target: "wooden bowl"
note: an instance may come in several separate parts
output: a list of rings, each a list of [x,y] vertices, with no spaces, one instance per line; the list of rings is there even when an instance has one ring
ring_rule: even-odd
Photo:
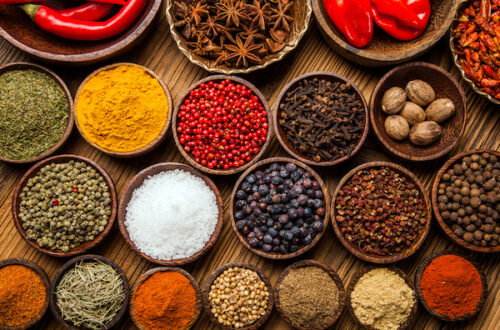
[[[134,176],[127,184],[123,191],[120,199],[118,215],[118,224],[121,233],[126,242],[134,252],[143,258],[153,263],[165,266],[180,266],[194,261],[206,253],[215,243],[220,234],[224,219],[223,201],[219,191],[211,179],[189,166],[181,163],[158,163],[143,170]],[[130,238],[127,227],[125,224],[127,206],[131,199],[134,190],[141,186],[146,179],[159,173],[177,169],[184,171],[202,179],[215,195],[218,209],[218,220],[213,233],[203,249],[191,256],[187,258],[168,260],[161,260],[152,258],[137,248],[135,244]]]
[[[252,65],[246,68],[237,68],[224,65],[215,65],[215,60],[211,60],[197,55],[187,46],[187,41],[175,27],[173,6],[174,0],[167,0],[166,17],[170,27],[170,32],[178,48],[192,63],[197,65],[210,72],[228,74],[243,74],[262,69],[282,59],[289,53],[296,48],[309,27],[312,14],[312,8],[309,0],[295,0],[290,10],[290,16],[294,19],[290,26],[290,34],[286,41],[285,47],[280,51],[270,56],[265,57],[264,61],[258,65]]]
[[[15,265],[19,265],[24,266],[34,271],[41,279],[45,288],[46,294],[46,298],[43,306],[38,315],[31,320],[27,323],[21,326],[12,327],[2,326],[0,324],[0,329],[11,330],[21,330],[28,329],[34,326],[44,315],[48,307],[49,303],[49,280],[44,270],[33,262],[28,260],[16,258],[0,260],[0,269],[6,266]]]
[[[437,252],[426,257],[418,267],[415,279],[415,283],[416,293],[419,300],[426,310],[433,316],[444,321],[451,322],[462,321],[467,320],[476,316],[483,306],[486,300],[488,293],[488,288],[486,278],[483,272],[477,263],[465,255],[456,251],[446,250],[448,251],[443,251]],[[462,316],[452,319],[445,315],[441,314],[437,312],[432,308],[428,305],[422,293],[420,284],[422,275],[426,267],[430,264],[432,260],[443,255],[456,255],[462,257],[471,263],[478,271],[480,275],[482,284],[482,292],[479,300],[476,306],[475,312],[472,314],[466,314]]]
[[[403,159],[413,161],[425,161],[437,159],[447,154],[456,146],[464,131],[467,119],[466,100],[464,92],[454,77],[449,73],[436,65],[424,62],[414,62],[396,67],[387,73],[382,77],[372,93],[370,104],[370,116],[372,129],[380,142],[385,149],[396,156]],[[388,136],[384,127],[384,122],[388,115],[381,110],[381,104],[384,93],[390,88],[396,86],[404,89],[408,82],[416,79],[420,79],[430,84],[436,93],[436,99],[444,97],[451,99],[455,105],[455,115],[440,125],[442,129],[442,134],[439,140],[427,146],[417,146],[410,142],[409,137],[403,141],[397,141]]]
[[[275,283],[274,296],[275,306],[281,317],[291,326],[297,329],[303,330],[316,329],[325,329],[330,327],[337,321],[345,307],[346,301],[346,296],[344,286],[341,279],[335,271],[325,264],[311,259],[309,260],[304,260],[296,262],[287,267],[280,275]],[[280,303],[279,295],[282,282],[291,270],[300,268],[303,267],[316,267],[321,269],[328,273],[337,286],[339,294],[339,304],[333,316],[329,319],[323,321],[321,326],[313,328],[301,326],[293,323],[288,316],[282,309]]]
[[[347,289],[347,308],[349,313],[356,323],[363,328],[369,330],[375,330],[375,328],[367,326],[361,323],[361,322],[355,314],[352,305],[351,300],[351,296],[355,286],[361,277],[368,272],[376,268],[380,268],[381,267],[367,266],[356,273],[350,283]],[[398,330],[408,329],[415,319],[417,315],[418,305],[417,293],[413,284],[406,273],[400,269],[395,267],[382,267],[393,271],[403,278],[408,286],[415,292],[415,301],[409,316],[405,322],[401,324]]]
[[[270,143],[272,135],[272,117],[270,108],[264,95],[250,82],[236,76],[217,75],[213,75],[200,80],[188,88],[181,96],[175,107],[172,119],[172,132],[176,146],[185,159],[194,167],[203,172],[216,175],[231,175],[243,171],[258,161],[268,147]],[[265,109],[268,115],[268,131],[266,141],[259,151],[250,162],[245,163],[244,165],[237,168],[232,168],[227,170],[211,169],[196,162],[194,158],[184,150],[179,141],[179,137],[177,133],[177,116],[180,107],[191,91],[197,88],[201,84],[210,81],[219,81],[228,79],[233,82],[241,84],[252,90],[254,94],[258,97],[262,105]]]
[[[446,34],[453,20],[459,1],[449,0],[431,0],[431,15],[426,29],[422,35],[416,39],[411,41],[400,41],[390,36],[374,23],[374,32],[373,39],[367,47],[363,48],[358,48],[351,46],[330,19],[326,11],[322,0],[312,0],[313,10],[320,30],[326,41],[334,51],[343,57],[360,65],[373,67],[394,65],[412,60],[426,52],[431,48]]]
[[[62,318],[60,310],[57,304],[56,289],[59,282],[62,279],[63,275],[77,263],[81,261],[100,261],[112,266],[121,277],[124,287],[125,298],[122,307],[116,315],[103,329],[110,329],[118,323],[127,310],[128,306],[130,292],[129,291],[129,286],[126,275],[120,267],[112,261],[102,256],[89,254],[87,255],[79,256],[71,259],[61,266],[55,275],[51,283],[50,290],[50,308],[53,315],[60,325],[65,328],[73,330],[80,329],[67,322]]]
[[[115,37],[99,41],[81,41],[64,39],[42,30],[20,9],[10,5],[0,5],[0,35],[14,46],[34,57],[47,62],[63,65],[88,65],[109,59],[130,49],[140,42],[151,28],[151,24],[160,7],[162,0],[149,0],[141,15],[127,30]]]
[[[262,160],[248,168],[238,179],[231,194],[230,207],[229,211],[230,213],[231,224],[233,229],[241,243],[248,249],[254,253],[262,257],[275,260],[295,258],[305,253],[314,247],[320,240],[327,228],[329,220],[330,208],[328,189],[327,187],[319,175],[311,168],[305,164],[294,159],[283,157],[275,157]],[[318,234],[309,245],[300,246],[298,250],[287,254],[283,254],[274,252],[267,252],[251,247],[244,236],[239,231],[236,226],[235,213],[235,195],[243,181],[246,177],[260,168],[276,162],[279,163],[292,163],[311,173],[314,179],[320,183],[321,189],[324,195],[323,199],[325,206],[325,216],[323,220],[324,228],[322,232]]]
[[[234,328],[220,324],[215,316],[211,312],[209,300],[209,295],[212,283],[226,270],[233,267],[247,268],[257,273],[263,282],[264,282],[269,293],[269,298],[267,308],[265,314],[256,322],[246,327],[238,328],[241,330],[254,330],[260,328],[264,324],[271,314],[274,305],[273,298],[273,288],[267,276],[259,269],[251,264],[240,262],[230,262],[216,269],[206,280],[203,286],[202,290],[203,306],[212,323],[225,330],[234,329]]]
[[[19,70],[34,70],[45,74],[54,79],[64,92],[68,103],[68,111],[69,113],[66,130],[60,140],[50,149],[40,155],[24,160],[18,160],[10,159],[0,156],[0,161],[16,164],[20,164],[33,163],[49,156],[62,147],[69,137],[73,128],[74,119],[73,112],[73,100],[69,90],[63,80],[54,72],[42,66],[25,62],[14,62],[6,64],[0,66],[0,75],[1,75],[10,71]],[[3,18],[0,14],[0,23]],[[0,12],[2,11],[2,7],[0,4]],[[0,36],[2,31],[0,27]]]
[[[486,152],[495,155],[500,158],[500,152],[495,150],[485,149],[478,149],[474,150],[471,150],[459,153],[449,159],[439,170],[433,182],[431,193],[432,203],[432,208],[436,219],[439,225],[444,232],[453,242],[466,249],[477,252],[490,253],[500,252],[500,245],[493,247],[483,247],[468,243],[454,233],[442,217],[438,207],[438,188],[442,177],[444,173],[465,156],[469,156],[474,154]]]
[[[48,158],[33,165],[21,178],[14,191],[12,201],[12,214],[17,231],[26,242],[38,251],[54,257],[69,257],[81,254],[95,247],[103,241],[110,231],[113,225],[117,212],[117,202],[116,191],[112,179],[102,167],[90,159],[81,156],[73,155],[59,155]],[[104,231],[97,235],[93,241],[86,242],[77,247],[71,249],[67,252],[63,252],[59,250],[54,251],[49,249],[40,247],[36,242],[28,239],[26,235],[26,231],[22,228],[22,222],[18,217],[21,199],[20,194],[30,178],[34,177],[43,166],[53,163],[65,163],[72,160],[83,162],[96,170],[104,179],[108,186],[111,200],[111,214]]]
[[[75,96],[75,105],[74,109],[76,126],[79,132],[86,141],[95,148],[108,155],[115,157],[125,158],[132,157],[141,156],[151,151],[160,145],[166,137],[170,123],[172,111],[172,99],[169,91],[166,85],[162,79],[150,69],[134,63],[115,63],[103,67],[93,72],[88,76],[85,79],[80,85]],[[118,152],[109,150],[102,147],[90,139],[84,132],[79,122],[78,114],[76,110],[81,91],[90,79],[91,79],[101,72],[114,69],[121,66],[133,66],[142,69],[153,78],[157,80],[161,86],[167,99],[168,107],[167,119],[159,135],[152,141],[148,144],[138,149],[127,152]]]
[[[369,131],[369,118],[368,107],[364,98],[363,94],[355,84],[345,77],[332,72],[320,71],[306,73],[297,77],[290,82],[281,90],[274,107],[273,116],[273,122],[275,133],[280,143],[289,154],[295,158],[309,165],[318,166],[331,166],[336,165],[354,156],[361,148],[365,141]],[[312,159],[301,154],[289,141],[285,132],[279,122],[281,112],[280,109],[280,105],[287,92],[296,88],[300,81],[311,78],[318,78],[330,81],[350,84],[353,88],[357,98],[362,104],[365,110],[364,130],[360,139],[354,149],[350,154],[332,161],[323,161],[317,162]]]
[[[157,267],[149,270],[141,275],[137,280],[133,287],[131,292],[130,307],[130,314],[132,319],[134,323],[140,330],[144,330],[148,329],[147,327],[142,325],[137,318],[135,311],[135,305],[136,293],[139,287],[150,277],[155,274],[161,272],[175,272],[179,273],[183,275],[189,279],[195,291],[197,300],[195,309],[194,313],[192,317],[184,329],[190,329],[195,323],[199,317],[202,307],[202,296],[201,291],[198,284],[191,274],[183,269],[174,267]]]
[[[405,168],[394,163],[377,161],[378,162],[371,162],[360,165],[349,172],[341,179],[332,198],[331,215],[331,219],[334,230],[337,237],[344,247],[355,256],[362,260],[373,263],[380,264],[387,264],[396,262],[407,258],[414,254],[422,245],[426,238],[430,230],[432,213],[431,208],[431,203],[424,187],[416,176],[411,172]],[[420,237],[408,248],[397,254],[389,256],[380,256],[373,254],[368,254],[362,251],[356,246],[348,241],[343,235],[336,221],[336,216],[335,212],[336,200],[339,192],[346,183],[359,171],[372,168],[379,168],[381,167],[387,167],[405,177],[417,187],[425,202],[427,215],[426,216],[426,224]]]

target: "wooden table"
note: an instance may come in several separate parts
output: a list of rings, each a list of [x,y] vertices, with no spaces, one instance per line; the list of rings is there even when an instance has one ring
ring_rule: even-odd
[[[336,55],[322,39],[317,28],[313,24],[295,51],[282,61],[265,70],[244,76],[259,88],[272,104],[283,86],[299,74],[319,70],[332,71],[346,76],[357,84],[368,101],[377,81],[388,69],[375,69],[359,67]],[[189,62],[176,47],[169,33],[168,26],[162,10],[157,24],[147,39],[132,52],[113,60],[138,63],[150,68],[163,78],[171,92],[175,103],[185,89],[194,82],[208,75],[205,71]],[[215,268],[230,261],[242,261],[251,263],[261,268],[270,277],[273,284],[283,269],[294,261],[270,261],[254,255],[241,244],[231,228],[228,217],[229,197],[237,176],[227,178],[211,176],[224,197],[225,221],[222,232],[217,242],[210,252],[196,262],[185,267],[201,284]],[[0,168],[0,259],[14,257],[30,259],[40,265],[51,279],[65,260],[49,257],[37,252],[21,239],[14,226],[11,214],[11,200],[13,188],[29,166],[14,166],[1,163]],[[120,193],[130,178],[143,168],[159,162],[173,161],[186,163],[177,149],[170,134],[164,144],[147,156],[126,160],[116,159],[107,156],[88,145],[75,130],[69,141],[60,153],[79,154],[93,159],[106,169],[116,184],[117,189]],[[452,154],[474,148],[487,148],[500,150],[500,113],[498,108],[475,94],[465,83],[461,82],[467,94],[469,117],[464,135]],[[437,171],[447,158],[421,164],[403,163],[382,150],[375,142],[376,138],[371,133],[366,144],[353,159],[339,166],[328,168],[316,168],[332,193],[341,177],[351,169],[365,162],[379,160],[392,161],[403,165],[416,173],[429,192],[432,180]],[[463,325],[468,329],[497,329],[500,322],[500,278],[499,255],[486,255],[464,251],[481,264],[487,276],[490,292],[485,305],[477,319]],[[355,272],[366,264],[353,256],[338,242],[330,225],[318,245],[300,259],[310,258],[327,263],[338,272],[345,285],[349,283]],[[120,235],[118,229],[114,228],[103,244],[91,252],[105,256],[116,262],[125,272],[131,284],[145,271],[156,266],[134,254]],[[436,251],[447,249],[461,250],[445,236],[434,222],[430,234],[418,253],[404,261],[397,263],[413,280],[418,265],[423,258]],[[454,67],[447,44],[443,41],[422,59],[440,65],[458,78],[458,72]],[[81,81],[98,66],[73,69],[51,66],[67,83],[73,95]],[[0,39],[0,64],[16,61],[34,61],[5,41]],[[424,309],[420,307],[414,329],[436,329],[447,325],[429,315]],[[264,157],[279,156],[288,156],[274,136],[271,145]],[[288,329],[286,325],[275,311],[264,329]],[[345,309],[335,328],[349,329],[357,327]],[[54,328],[58,327],[49,311],[41,324],[41,328]],[[194,329],[212,329],[207,316],[203,314]],[[118,328],[134,328],[130,318],[126,316]]]

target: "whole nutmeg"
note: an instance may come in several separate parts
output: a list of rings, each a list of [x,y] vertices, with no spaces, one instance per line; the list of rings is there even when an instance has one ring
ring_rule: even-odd
[[[416,145],[423,146],[428,145],[438,140],[441,135],[442,131],[440,125],[433,121],[426,121],[415,124],[412,128],[410,132],[410,141]]]
[[[435,100],[435,93],[432,87],[427,83],[421,80],[411,80],[407,85],[405,90],[408,98],[413,102],[421,106],[426,106],[430,103]]]
[[[399,115],[393,115],[386,118],[384,125],[386,133],[392,138],[399,141],[404,140],[409,134],[410,130],[409,125],[405,118]]]
[[[425,121],[426,114],[425,113],[423,109],[418,105],[412,102],[406,102],[403,108],[400,113],[400,115],[404,117],[410,125],[414,125],[417,123]]]
[[[392,87],[385,92],[382,99],[382,110],[386,113],[390,115],[397,114],[402,109],[405,104],[406,98],[406,94],[403,88],[397,87]]]
[[[452,100],[448,98],[439,98],[434,101],[429,105],[425,111],[426,116],[427,120],[432,121],[439,123],[443,122],[455,114],[455,106]]]

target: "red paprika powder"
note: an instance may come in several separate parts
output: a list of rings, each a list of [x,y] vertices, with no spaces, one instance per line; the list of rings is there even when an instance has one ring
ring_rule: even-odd
[[[479,272],[474,265],[464,258],[453,254],[439,256],[433,260],[423,271],[420,282],[421,292],[428,306],[435,310],[435,311],[452,319],[468,314],[473,314],[480,299],[482,291],[482,284]]]

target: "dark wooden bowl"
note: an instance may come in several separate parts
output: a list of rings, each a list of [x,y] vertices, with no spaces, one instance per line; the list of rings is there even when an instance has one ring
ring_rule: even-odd
[[[270,143],[272,135],[272,117],[270,108],[264,95],[250,82],[236,76],[218,75],[213,75],[200,80],[188,88],[181,96],[176,104],[172,118],[172,132],[176,146],[185,159],[194,167],[203,172],[216,175],[231,175],[245,170],[260,159]],[[258,97],[260,102],[265,109],[268,115],[268,130],[266,142],[262,146],[260,150],[251,161],[237,168],[232,168],[227,170],[211,169],[196,162],[194,158],[185,151],[179,141],[179,137],[177,133],[177,116],[180,107],[189,93],[203,83],[210,81],[220,81],[226,79],[228,79],[232,81],[243,85],[252,90],[254,94]]]
[[[59,155],[48,158],[33,165],[21,178],[14,191],[12,201],[12,214],[17,231],[26,242],[38,251],[54,257],[69,257],[81,254],[95,247],[103,241],[110,231],[113,225],[117,212],[117,199],[115,187],[111,178],[103,168],[92,160],[81,156],[73,155]],[[83,243],[79,246],[69,250],[68,252],[63,252],[59,250],[55,251],[41,247],[35,242],[28,239],[25,231],[22,227],[21,221],[18,216],[19,212],[21,199],[19,196],[27,182],[30,178],[34,177],[43,166],[53,163],[65,163],[72,160],[83,162],[96,170],[104,179],[108,186],[111,200],[111,214],[104,230],[92,241]]]
[[[483,306],[486,300],[488,294],[488,290],[486,278],[483,272],[477,263],[465,255],[456,251],[446,250],[448,251],[443,251],[437,252],[426,257],[418,267],[415,279],[415,283],[416,293],[419,300],[426,310],[433,316],[444,321],[450,322],[461,321],[467,320],[476,316]],[[482,292],[479,300],[476,306],[475,312],[472,314],[466,314],[462,316],[452,319],[445,315],[441,314],[437,312],[428,305],[425,299],[422,294],[421,289],[420,283],[423,272],[428,265],[436,258],[443,255],[449,255],[451,254],[456,255],[462,257],[471,263],[478,271],[480,275],[482,284]]]
[[[103,67],[93,72],[88,76],[85,79],[80,85],[76,93],[75,100],[74,114],[76,126],[79,132],[86,141],[88,143],[102,152],[111,156],[123,158],[141,156],[151,151],[160,145],[166,137],[170,124],[172,109],[172,100],[171,95],[166,85],[162,79],[150,69],[134,63],[115,63],[104,67]],[[167,99],[168,107],[167,119],[159,135],[155,139],[145,146],[136,150],[127,152],[117,152],[106,149],[93,142],[84,132],[80,126],[76,109],[79,99],[80,93],[87,82],[101,72],[114,69],[120,66],[134,66],[143,69],[148,74],[159,82]]]
[[[405,168],[394,163],[377,161],[378,162],[371,162],[360,165],[349,172],[341,179],[332,198],[331,215],[331,219],[334,230],[337,237],[344,247],[355,256],[362,260],[373,263],[380,264],[387,264],[396,262],[402,260],[411,256],[421,247],[427,236],[430,230],[431,224],[432,213],[430,200],[426,192],[424,187],[416,176],[411,172]],[[426,224],[420,237],[408,248],[397,254],[389,256],[380,256],[373,254],[368,254],[362,251],[356,246],[350,243],[343,235],[336,221],[335,207],[337,197],[339,192],[342,188],[358,171],[373,168],[379,168],[381,167],[387,167],[405,177],[417,187],[421,194],[426,204]]]
[[[211,322],[222,329],[227,330],[234,329],[231,327],[225,326],[219,323],[218,321],[211,312],[211,310],[208,296],[210,292],[212,283],[226,270],[233,267],[247,268],[257,273],[266,286],[269,292],[269,298],[266,313],[256,322],[246,327],[238,328],[241,330],[254,330],[260,328],[264,324],[271,314],[274,305],[273,296],[273,288],[267,276],[259,269],[251,264],[240,262],[230,262],[216,269],[206,280],[202,289],[203,306]]]
[[[24,266],[34,271],[41,279],[45,287],[46,291],[46,298],[43,306],[37,316],[24,325],[20,326],[13,327],[1,326],[0,324],[0,329],[11,330],[21,330],[28,329],[34,326],[44,315],[48,307],[49,303],[49,280],[44,270],[33,262],[28,260],[16,258],[0,260],[0,269],[6,266],[15,265],[19,265]]]
[[[181,163],[158,163],[147,168],[138,173],[128,182],[121,195],[118,213],[118,223],[121,234],[127,243],[134,252],[143,258],[153,263],[165,266],[180,266],[194,261],[206,253],[215,243],[220,234],[224,220],[224,216],[223,201],[219,191],[211,179],[189,166]],[[184,171],[202,179],[215,195],[218,209],[218,220],[215,228],[209,240],[202,250],[187,258],[168,260],[162,260],[154,259],[138,249],[135,244],[130,238],[125,222],[126,218],[126,208],[132,197],[134,190],[141,186],[146,179],[159,173],[177,169]]]
[[[151,24],[157,13],[160,7],[162,0],[150,0],[143,11],[141,15],[127,30],[115,37],[100,41],[81,41],[64,39],[44,31],[37,26],[32,21],[22,10],[11,5],[0,5],[0,35],[14,46],[34,57],[47,62],[64,65],[88,65],[109,59],[122,53],[130,49],[142,40],[151,28]]]
[[[401,324],[398,330],[408,329],[415,319],[417,315],[418,305],[418,301],[416,292],[413,284],[406,273],[400,269],[395,267],[383,267],[367,266],[356,273],[350,283],[347,289],[347,308],[349,313],[354,321],[360,326],[365,329],[370,330],[375,330],[375,328],[367,326],[361,323],[361,322],[355,314],[352,306],[351,299],[351,295],[353,291],[355,286],[361,277],[366,273],[376,268],[386,268],[393,271],[398,274],[415,293],[414,297],[415,301],[409,316],[405,322]]]
[[[122,307],[116,315],[103,329],[110,329],[117,324],[126,312],[128,307],[129,297],[130,293],[129,290],[129,286],[126,275],[120,267],[112,261],[102,256],[89,254],[87,255],[79,256],[71,259],[61,266],[55,275],[51,283],[50,290],[50,308],[53,315],[59,324],[66,329],[77,330],[78,328],[67,322],[62,318],[60,310],[57,304],[56,289],[59,282],[62,278],[64,274],[78,262],[83,261],[90,261],[94,260],[103,262],[112,266],[120,276],[123,282],[125,297]]]
[[[68,104],[68,111],[69,113],[66,130],[60,140],[50,149],[38,156],[23,160],[17,160],[5,158],[0,156],[0,161],[16,164],[20,164],[33,163],[49,156],[62,147],[69,137],[73,128],[74,119],[73,112],[73,100],[69,90],[63,80],[54,72],[42,66],[25,62],[14,62],[6,64],[0,66],[0,75],[13,70],[34,70],[46,74],[55,80],[65,93]],[[2,7],[0,4],[0,12],[2,11]],[[0,14],[0,22],[3,18]],[[0,27],[0,36],[2,31]]]
[[[493,247],[483,247],[468,243],[454,233],[442,217],[438,207],[437,195],[439,184],[444,173],[457,162],[466,156],[469,156],[473,154],[486,152],[495,155],[500,158],[500,152],[495,150],[485,149],[477,149],[475,150],[471,150],[459,153],[449,159],[439,170],[433,182],[431,193],[432,207],[436,220],[443,231],[453,242],[466,249],[477,252],[490,253],[500,252],[500,245]]]
[[[347,59],[363,66],[386,66],[393,65],[409,61],[421,55],[429,50],[433,46],[446,34],[453,20],[459,1],[449,0],[431,0],[431,15],[426,29],[422,35],[416,39],[411,41],[400,41],[390,36],[381,29],[374,22],[374,32],[373,39],[367,47],[363,48],[358,48],[351,46],[330,19],[326,11],[322,0],[312,0],[313,11],[322,34],[325,40],[338,54]]]
[[[130,314],[133,321],[136,326],[141,330],[147,330],[148,328],[142,325],[137,318],[135,311],[135,305],[136,293],[139,287],[150,277],[154,274],[161,272],[175,272],[179,273],[183,275],[189,279],[196,293],[196,305],[194,313],[192,317],[188,323],[183,329],[190,329],[195,323],[199,317],[202,307],[202,296],[201,291],[198,284],[191,274],[183,269],[174,267],[157,267],[149,270],[141,275],[137,280],[133,287],[131,292],[130,305]]]
[[[365,141],[369,131],[369,116],[368,107],[364,98],[363,94],[355,84],[345,77],[332,72],[320,71],[306,73],[297,77],[291,81],[281,90],[274,107],[273,118],[274,131],[280,143],[289,154],[295,158],[309,165],[318,166],[332,166],[340,163],[355,155],[361,148]],[[333,161],[325,161],[317,162],[312,159],[301,154],[289,141],[285,132],[279,122],[281,112],[279,107],[287,92],[296,88],[301,81],[310,78],[319,78],[328,80],[334,82],[347,83],[352,86],[358,99],[362,104],[365,110],[365,114],[364,129],[361,138],[354,149],[350,154]]]
[[[457,144],[464,131],[467,118],[466,100],[464,92],[454,77],[448,72],[436,65],[424,62],[414,62],[396,67],[387,73],[382,77],[372,93],[370,104],[370,116],[372,129],[380,142],[385,149],[396,156],[403,159],[413,161],[425,161],[437,159],[449,153]],[[451,99],[455,105],[455,115],[440,125],[442,129],[442,134],[438,141],[426,146],[418,146],[413,144],[408,138],[402,141],[397,141],[388,136],[384,127],[384,122],[388,115],[381,110],[381,104],[383,95],[389,88],[397,86],[404,88],[408,82],[416,79],[420,79],[430,84],[436,93],[436,99],[444,97]]]
[[[319,241],[328,227],[330,208],[328,189],[327,187],[319,175],[311,168],[305,164],[294,159],[283,157],[275,157],[262,160],[248,168],[238,179],[231,194],[230,207],[230,217],[233,230],[242,244],[248,249],[254,253],[262,257],[275,260],[284,259],[289,259],[297,257],[312,249]],[[292,253],[284,254],[273,252],[266,252],[251,247],[244,236],[239,231],[236,227],[236,221],[234,216],[235,210],[235,195],[243,180],[249,175],[261,167],[268,165],[275,162],[280,163],[292,163],[311,173],[315,180],[319,182],[324,195],[325,211],[326,209],[324,220],[323,218],[324,227],[323,231],[317,235],[309,245],[300,246],[298,250]]]
[[[330,327],[337,321],[345,307],[346,301],[346,296],[344,286],[341,279],[336,272],[327,265],[317,261],[309,259],[311,260],[304,260],[296,262],[287,267],[280,275],[275,283],[274,296],[275,306],[280,315],[288,324],[296,329],[304,330],[321,329],[325,329]],[[321,269],[328,273],[337,286],[339,294],[339,304],[337,309],[334,314],[330,319],[324,320],[321,326],[313,328],[301,326],[293,323],[285,312],[281,308],[279,296],[281,283],[291,270],[300,268],[303,267],[316,267]]]

